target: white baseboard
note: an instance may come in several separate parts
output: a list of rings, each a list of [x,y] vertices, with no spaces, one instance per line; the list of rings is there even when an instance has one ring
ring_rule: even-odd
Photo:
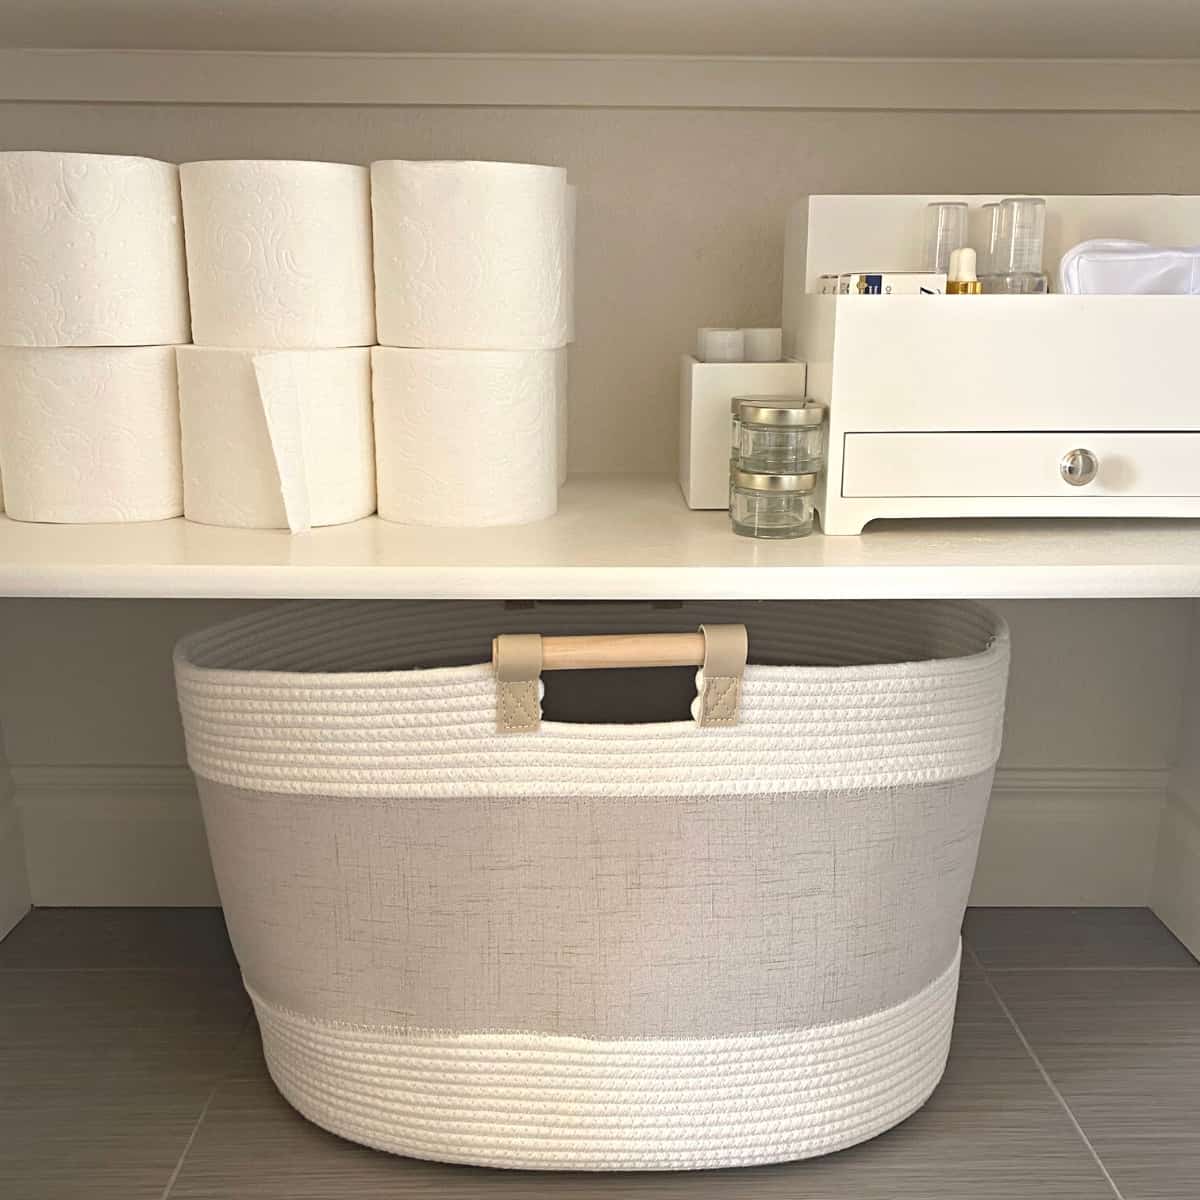
[[[30,892],[36,906],[202,906],[219,904],[199,806],[191,773],[184,767],[86,766],[82,767],[13,767],[16,799],[24,825]]]
[[[1188,948],[1192,953],[1200,957],[1200,811],[1176,795],[1169,793],[1163,815],[1150,905],[1157,915]]]
[[[1168,781],[1167,770],[1086,769],[1065,767],[1045,769],[1008,768],[998,771],[982,842],[970,903],[983,906],[1144,906],[1149,900],[1160,820]]]
[[[7,795],[0,795],[0,939],[4,938],[27,913],[32,905],[26,870],[25,852],[20,815],[15,805]]]
[[[190,772],[183,767],[14,767],[17,802],[24,824],[32,903],[45,906],[156,905],[205,905],[218,903],[200,812]],[[1006,768],[998,772],[971,900],[973,904],[1066,906],[1143,905],[1149,902],[1159,824],[1167,783],[1166,771],[1090,770],[1064,767],[1040,770]]]

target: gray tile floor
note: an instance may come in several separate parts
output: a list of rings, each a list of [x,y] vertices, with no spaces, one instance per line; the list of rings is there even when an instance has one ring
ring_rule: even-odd
[[[1147,910],[1004,910],[971,911],[955,1038],[946,1078],[928,1104],[900,1127],[864,1145],[816,1161],[724,1172],[593,1176],[499,1172],[398,1159],[352,1145],[307,1124],[278,1097],[266,1075],[254,1027],[218,913],[208,910],[39,910],[0,944],[0,1196],[7,1200],[387,1200],[562,1196],[820,1200],[1112,1200],[1197,1200],[1200,1190],[1200,966]]]

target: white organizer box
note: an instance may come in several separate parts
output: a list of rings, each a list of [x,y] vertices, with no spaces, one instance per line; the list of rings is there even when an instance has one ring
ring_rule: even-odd
[[[982,205],[997,196],[814,196],[794,209],[789,223],[784,298],[785,353],[808,361],[808,393],[830,407],[829,465],[816,502],[826,534],[858,534],[872,519],[968,516],[1200,517],[1200,393],[1195,346],[1200,335],[1200,296],[820,296],[811,291],[821,273],[852,269],[917,269],[923,208],[932,199],[966,199],[972,206],[972,241],[981,245]],[[1053,278],[1061,252],[1088,237],[1122,236],[1179,244],[1200,242],[1200,197],[1138,196],[1086,197],[1047,197],[1046,265]],[[1066,455],[1088,450],[1096,472],[1087,483],[1069,482]]]

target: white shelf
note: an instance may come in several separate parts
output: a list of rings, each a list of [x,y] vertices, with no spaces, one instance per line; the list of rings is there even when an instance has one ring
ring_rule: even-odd
[[[873,526],[861,537],[823,537],[773,544],[732,535],[725,513],[688,511],[673,480],[660,477],[585,476],[572,480],[564,490],[559,516],[537,525],[486,530],[431,530],[386,523],[375,518],[292,537],[283,532],[221,529],[177,521],[123,526],[49,526],[0,520],[0,595],[94,597],[737,599],[741,598],[1078,597],[1200,596],[1200,521],[1109,520],[891,522]]]

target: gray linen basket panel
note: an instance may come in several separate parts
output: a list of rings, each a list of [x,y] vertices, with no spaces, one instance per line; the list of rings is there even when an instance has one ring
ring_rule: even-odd
[[[353,800],[247,792],[199,781],[226,917],[249,986],[285,1006],[333,1021],[456,1031],[524,1030],[592,1037],[701,1037],[770,1031],[852,1018],[895,1004],[945,969],[954,957],[991,780],[990,774],[925,788],[687,799],[648,798]]]

